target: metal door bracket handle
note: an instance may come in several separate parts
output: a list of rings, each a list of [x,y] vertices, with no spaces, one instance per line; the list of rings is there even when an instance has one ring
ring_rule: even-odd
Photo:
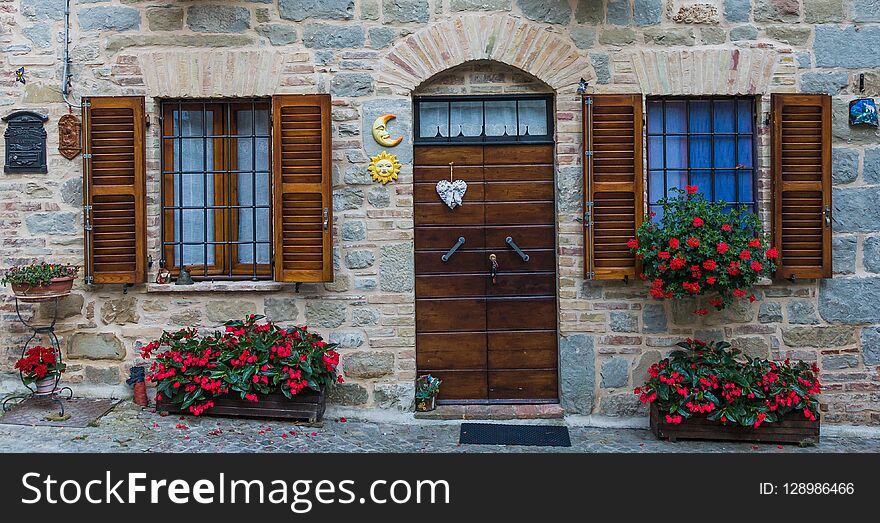
[[[509,236],[505,238],[505,242],[521,257],[524,262],[528,262],[530,260],[530,256],[521,250],[519,246],[513,241],[512,237]]]
[[[457,242],[451,247],[447,253],[441,256],[441,260],[446,263],[457,250],[459,248],[465,243],[465,239],[463,236],[458,238]]]

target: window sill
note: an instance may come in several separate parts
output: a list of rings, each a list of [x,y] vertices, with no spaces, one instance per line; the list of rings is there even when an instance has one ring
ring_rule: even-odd
[[[192,285],[184,285],[148,283],[145,290],[149,293],[188,293],[211,292],[273,292],[282,290],[285,285],[279,282],[269,281],[249,282],[251,281],[219,281],[215,282],[197,282]]]

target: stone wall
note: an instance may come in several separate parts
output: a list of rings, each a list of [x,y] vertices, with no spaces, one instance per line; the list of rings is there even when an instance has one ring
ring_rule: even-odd
[[[728,338],[750,353],[818,361],[826,386],[824,420],[832,423],[880,424],[880,134],[874,129],[850,128],[846,115],[848,102],[857,95],[858,74],[866,73],[868,94],[880,95],[880,21],[875,0],[701,0],[463,0],[297,0],[205,1],[71,0],[72,111],[84,95],[138,94],[148,96],[148,177],[149,253],[158,261],[158,96],[236,96],[328,92],[333,96],[335,282],[300,287],[273,284],[208,284],[179,293],[149,286],[77,288],[62,308],[59,329],[71,366],[66,377],[79,393],[123,393],[126,368],[137,361],[137,347],[165,330],[184,326],[215,327],[228,318],[255,311],[282,322],[307,323],[342,345],[346,384],[334,391],[334,401],[354,405],[409,409],[415,372],[413,265],[411,94],[555,91],[556,99],[561,400],[567,412],[627,416],[643,412],[631,391],[649,366],[684,337]],[[834,279],[760,286],[756,303],[741,303],[727,312],[695,318],[695,304],[650,302],[641,284],[585,282],[581,225],[580,106],[574,91],[579,77],[588,79],[593,92],[642,92],[648,94],[750,94],[762,97],[765,120],[770,92],[825,92],[834,96]],[[0,103],[5,113],[25,108],[49,114],[49,175],[0,175],[0,266],[46,258],[82,264],[81,163],[57,155],[57,119],[69,111],[60,94],[64,0],[0,0]],[[399,182],[386,187],[371,184],[366,172],[367,157],[380,151],[367,132],[370,121],[386,111],[399,116],[391,125],[406,138],[395,150],[404,165]],[[23,337],[8,290],[0,298],[0,369],[10,370]],[[759,204],[765,221],[769,216],[768,128],[760,124]],[[14,82],[14,69],[26,67],[28,84]],[[15,380],[9,371],[4,389]]]

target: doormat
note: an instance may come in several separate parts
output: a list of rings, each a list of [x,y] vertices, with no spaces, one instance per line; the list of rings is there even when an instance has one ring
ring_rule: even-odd
[[[109,412],[121,400],[115,399],[83,398],[75,398],[63,401],[65,417],[63,421],[46,419],[57,417],[60,411],[58,403],[47,398],[41,398],[31,397],[16,405],[0,417],[0,424],[35,426],[47,426],[81,428],[85,428]]]
[[[460,444],[507,445],[540,446],[551,446],[570,447],[571,443],[568,428],[564,426],[552,425],[520,425],[477,423],[462,423],[460,437]]]

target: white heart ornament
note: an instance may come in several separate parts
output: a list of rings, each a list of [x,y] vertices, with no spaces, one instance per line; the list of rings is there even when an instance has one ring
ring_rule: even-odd
[[[463,205],[462,204],[463,197],[467,189],[467,185],[465,181],[461,180],[456,180],[452,182],[446,180],[442,180],[437,183],[436,190],[438,194],[450,209],[453,209],[457,206]]]

